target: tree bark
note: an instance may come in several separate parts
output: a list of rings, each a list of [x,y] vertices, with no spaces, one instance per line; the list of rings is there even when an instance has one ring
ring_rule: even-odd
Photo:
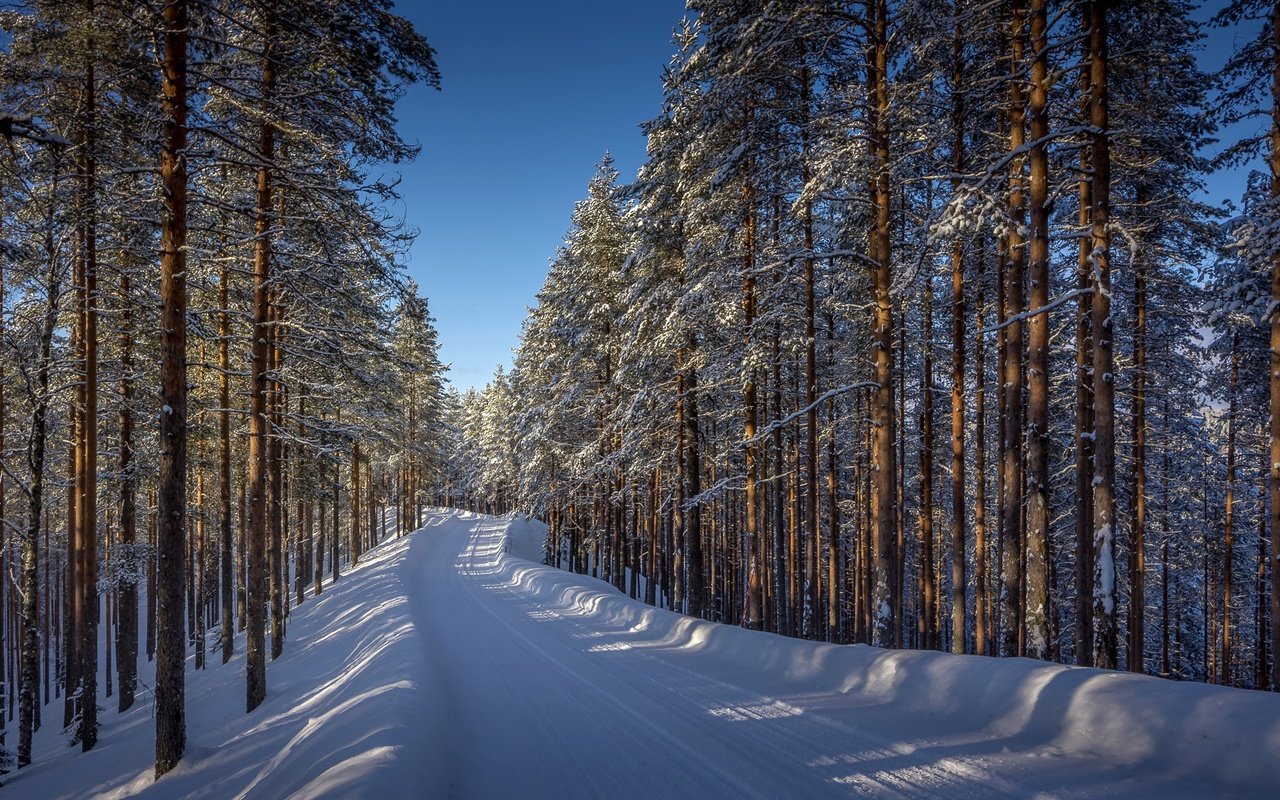
[[[874,169],[872,181],[873,219],[871,234],[872,286],[874,307],[872,337],[875,389],[872,393],[872,403],[874,492],[872,501],[873,541],[872,615],[874,622],[873,644],[884,647],[891,646],[899,640],[894,611],[898,604],[900,591],[896,558],[895,482],[896,472],[895,455],[893,310],[891,296],[891,210],[888,120],[888,10],[886,0],[874,0],[868,82],[872,98],[872,150]]]
[[[1232,618],[1233,587],[1234,503],[1236,476],[1236,423],[1238,411],[1237,398],[1241,356],[1239,346],[1239,334],[1237,330],[1232,333],[1228,414],[1226,420],[1227,434],[1226,482],[1223,533],[1220,634],[1220,657],[1217,677],[1220,685],[1230,685],[1232,681],[1232,640],[1234,622]]]
[[[186,163],[188,9],[186,0],[172,0],[164,9],[164,22],[162,83],[165,133],[161,164],[164,204],[161,237],[161,376],[163,405],[160,416],[161,453],[157,497],[157,567],[156,752],[155,775],[160,778],[181,760],[186,744],[185,721],[184,651],[182,621],[184,586],[183,556],[185,548],[186,508],[186,305],[187,174]]]
[[[1129,593],[1127,667],[1130,672],[1145,672],[1145,555],[1147,504],[1146,499],[1146,313],[1146,261],[1140,254],[1132,266],[1134,273],[1134,369],[1132,411],[1133,446],[1132,455],[1132,511],[1129,562]],[[1142,205],[1141,192],[1137,204]]]
[[[1075,324],[1075,428],[1074,432],[1075,482],[1075,607],[1074,653],[1076,665],[1092,665],[1093,613],[1092,596],[1093,574],[1093,406],[1091,298],[1083,293],[1077,304]],[[1082,143],[1080,154],[1080,179],[1078,183],[1078,220],[1080,231],[1077,255],[1077,290],[1086,290],[1093,286],[1090,225],[1092,200],[1092,153],[1087,138]],[[1080,114],[1082,120],[1091,119],[1091,91],[1090,42],[1091,14],[1086,3],[1081,16],[1082,43],[1083,49],[1080,74],[1082,104]]]
[[[1269,467],[1271,593],[1270,600],[1272,666],[1271,671],[1271,685],[1280,688],[1280,252],[1272,253],[1271,301],[1269,374],[1270,378],[1270,463]],[[1271,195],[1273,202],[1280,201],[1280,2],[1273,2],[1271,18],[1273,70],[1272,74],[1271,149],[1270,160],[1271,182]]]
[[[91,32],[86,40],[83,103],[84,123],[83,148],[80,162],[81,178],[81,241],[83,269],[79,300],[82,392],[83,401],[80,429],[80,455],[77,466],[78,557],[79,561],[77,645],[80,665],[78,738],[83,752],[92,749],[97,739],[98,594],[97,587],[97,411],[98,405],[96,195],[96,102],[95,39]],[[90,19],[95,17],[94,0],[86,0],[85,9]]]
[[[964,270],[964,242],[958,238],[953,244],[951,256],[952,278],[951,496],[952,505],[951,528],[951,600],[952,652],[958,654],[966,653],[966,595],[967,587],[966,564],[965,420],[964,391],[966,358]],[[961,23],[962,3],[957,0],[953,7],[956,17],[953,33],[952,71],[952,122],[953,134],[952,157],[955,176],[952,183],[953,193],[962,189],[962,175],[966,165],[964,84],[964,41]]]
[[[125,555],[118,605],[117,656],[119,686],[118,709],[122,713],[133,705],[137,680],[138,612],[137,574],[141,564],[136,552],[136,491],[137,481],[134,466],[133,438],[134,366],[132,347],[134,336],[131,290],[128,267],[121,269],[119,293],[120,299],[119,340],[121,359],[118,469],[120,476],[120,542]],[[122,265],[126,256],[122,250]]]
[[[983,329],[985,309],[985,247],[978,257],[976,285],[978,294],[976,300],[975,327],[978,332],[975,338],[975,438],[974,483],[975,613],[974,652],[978,655],[987,655],[988,627],[988,579],[986,531],[986,483],[986,349]]]
[[[1030,308],[1038,311],[1029,320],[1027,457],[1028,463],[1026,642],[1028,657],[1049,659],[1051,646],[1049,619],[1049,569],[1048,538],[1050,534],[1049,427],[1049,311],[1041,311],[1049,305],[1049,294],[1048,129],[1048,45],[1046,0],[1030,0],[1030,24],[1032,63],[1030,102],[1030,231],[1029,254]]]
[[[283,306],[281,300],[282,292],[273,267],[269,266],[273,283],[268,299],[269,331],[268,368],[272,377],[265,390],[269,393],[267,402],[270,416],[269,435],[267,440],[268,554],[271,659],[275,660],[283,653],[286,619],[285,601],[287,597],[286,556],[283,546],[283,519],[286,507],[283,491],[284,466],[282,438],[284,390],[281,374],[282,366]],[[279,228],[284,217],[284,190],[277,192],[279,197],[275,236],[279,234]]]
[[[759,528],[757,488],[758,474],[758,445],[755,441],[757,420],[757,394],[755,369],[753,365],[754,333],[757,300],[755,273],[756,224],[755,194],[750,177],[741,190],[746,218],[743,237],[743,289],[745,382],[743,392],[743,401],[746,472],[745,498],[747,569],[745,616],[745,627],[757,630],[762,628],[763,619],[762,614],[761,537]],[[744,134],[749,136],[752,111],[749,106],[745,117]]]
[[[1024,451],[1023,430],[1024,387],[1023,354],[1023,325],[1020,318],[1024,311],[1024,243],[1020,230],[1026,218],[1023,171],[1026,158],[1017,154],[1009,161],[1009,214],[1015,222],[1007,236],[1007,252],[1004,277],[1006,310],[1003,375],[1004,394],[1002,412],[1004,488],[1001,499],[1002,515],[1000,656],[1019,656],[1020,620],[1023,603],[1021,579],[1023,485],[1021,479],[1021,464]],[[1021,74],[1023,58],[1026,15],[1025,0],[1014,0],[1011,13],[1010,60],[1009,151],[1018,154],[1025,144],[1025,101]]]
[[[1094,666],[1114,670],[1117,665],[1117,638],[1114,548],[1115,540],[1115,465],[1114,388],[1111,313],[1111,283],[1109,257],[1110,168],[1108,130],[1107,0],[1090,0],[1090,28],[1091,112],[1093,171],[1091,220],[1092,262],[1094,289],[1091,306],[1094,406],[1093,548],[1094,560]]]
[[[246,590],[246,710],[252,712],[266,697],[266,688],[267,546],[269,515],[268,369],[270,365],[271,313],[270,307],[272,183],[268,167],[274,160],[275,130],[269,121],[276,80],[274,57],[276,42],[272,9],[264,10],[263,54],[261,80],[262,99],[256,194],[254,259],[254,311],[250,384]]]
[[[933,486],[934,459],[933,342],[933,276],[927,273],[923,279],[923,373],[921,383],[920,451],[919,458],[920,484],[918,520],[919,548],[919,606],[917,618],[918,648],[923,649],[936,649],[937,645],[934,549],[935,544]]]
[[[223,260],[220,267],[218,328],[219,342],[218,362],[219,366],[219,537],[220,544],[221,620],[220,642],[223,664],[230,660],[234,647],[234,598],[235,584],[233,576],[231,438],[230,417],[230,369],[229,346],[230,333],[229,318],[229,285],[230,277],[227,262]]]

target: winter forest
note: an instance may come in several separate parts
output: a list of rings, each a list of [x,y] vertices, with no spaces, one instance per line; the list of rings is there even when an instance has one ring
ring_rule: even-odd
[[[1275,212],[1280,189],[1280,3],[1229,2],[1201,26],[1191,2],[871,2],[862,4],[693,2],[665,72],[663,112],[645,125],[650,157],[634,183],[623,185],[606,155],[577,210],[524,329],[512,371],[462,399],[461,437],[445,479],[450,497],[488,509],[524,508],[550,522],[549,559],[691,615],[807,638],[1002,656],[1018,655],[1260,689],[1279,685],[1280,598],[1271,568],[1280,502],[1280,249]],[[1229,212],[1201,202],[1206,175],[1226,165],[1251,167]],[[1217,75],[1196,67],[1206,27],[1231,26],[1238,47]]]
[[[406,271],[410,241],[395,169],[419,155],[395,108],[409,85],[442,86],[433,48],[389,0],[23,0],[0,9],[0,714],[3,769],[23,774],[42,726],[86,753],[100,746],[100,716],[145,703],[156,780],[183,762],[198,677],[236,659],[236,701],[250,715],[276,691],[275,663],[295,644],[289,619],[377,565],[379,547],[441,522],[442,507],[546,523],[535,556],[554,569],[595,577],[647,606],[790,639],[1056,662],[1266,692],[1280,687],[1280,1],[1258,0],[690,0],[666,65],[653,65],[663,103],[642,126],[648,157],[633,180],[605,154],[574,211],[514,352],[481,391],[451,387],[426,293]],[[1206,185],[1232,179],[1229,204],[1210,201]]]

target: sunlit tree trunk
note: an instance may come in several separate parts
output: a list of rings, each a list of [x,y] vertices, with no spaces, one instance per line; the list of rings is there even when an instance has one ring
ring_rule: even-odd
[[[1024,387],[1023,352],[1024,273],[1025,251],[1021,230],[1026,218],[1023,170],[1026,156],[1014,155],[1009,166],[1009,211],[1014,223],[1007,236],[1007,252],[1004,276],[1006,313],[1003,367],[1004,402],[1002,410],[1004,489],[1001,499],[1002,538],[1000,597],[1000,656],[1018,656],[1021,627],[1018,623],[1023,606],[1021,575],[1023,485],[1021,479],[1021,464],[1024,451],[1023,431]],[[1025,101],[1022,75],[1026,17],[1025,0],[1013,0],[1009,48],[1012,73],[1009,84],[1009,152],[1019,154],[1025,145]]]
[[[234,647],[234,602],[235,582],[233,576],[231,438],[230,415],[231,408],[229,340],[230,336],[229,313],[229,269],[225,259],[221,262],[219,275],[218,350],[219,382],[219,538],[221,620],[220,643],[224,665],[230,660]]]
[[[172,0],[164,9],[162,84],[165,135],[160,164],[164,201],[161,232],[161,389],[160,440],[161,452],[157,497],[157,569],[156,742],[155,776],[163,776],[179,762],[185,749],[185,701],[182,603],[185,590],[183,564],[186,530],[186,408],[187,390],[186,347],[186,283],[187,185],[186,158],[188,11],[186,0]]]
[[[874,492],[872,501],[874,562],[873,566],[872,613],[874,621],[874,644],[888,647],[899,640],[894,611],[898,604],[900,591],[897,562],[895,504],[895,456],[893,307],[891,296],[891,210],[888,120],[889,106],[888,79],[888,10],[886,0],[873,0],[872,45],[869,52],[868,83],[872,98],[872,152],[874,167],[872,182],[873,215],[871,235],[871,258],[875,265],[871,270],[874,309],[872,339],[875,389],[872,393],[872,403]]]
[[[1093,174],[1091,219],[1092,263],[1094,278],[1091,312],[1094,412],[1093,545],[1094,561],[1094,666],[1113,670],[1117,665],[1117,651],[1115,543],[1115,451],[1113,351],[1111,309],[1111,282],[1109,257],[1110,167],[1108,132],[1108,72],[1106,0],[1090,0],[1091,25],[1090,29],[1091,111]]]
[[[267,549],[269,530],[269,451],[268,432],[269,418],[268,371],[270,364],[271,314],[270,303],[272,183],[268,168],[274,159],[275,131],[269,121],[276,80],[274,58],[276,39],[272,9],[264,10],[263,52],[261,77],[262,119],[260,124],[254,235],[254,310],[251,351],[249,432],[246,591],[246,691],[247,711],[253,711],[266,697],[266,630],[268,578]]]

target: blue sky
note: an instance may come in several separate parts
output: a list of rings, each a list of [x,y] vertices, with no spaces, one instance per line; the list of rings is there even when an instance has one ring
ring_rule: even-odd
[[[645,143],[638,124],[658,114],[661,98],[661,70],[672,53],[671,34],[684,12],[683,0],[509,2],[496,0],[480,4],[403,0],[396,6],[434,46],[443,76],[441,92],[415,87],[399,104],[401,134],[424,147],[418,160],[402,169],[405,219],[422,231],[412,250],[409,271],[428,297],[441,334],[443,360],[454,365],[450,378],[459,389],[484,384],[498,363],[509,364],[525,312],[543,283],[549,261],[565,234],[574,203],[583,196],[597,161],[610,149],[624,180],[630,180],[645,157]]]
[[[412,249],[409,270],[427,296],[440,331],[443,361],[452,364],[451,379],[459,389],[483,386],[499,362],[508,366],[526,310],[541,287],[549,261],[564,236],[574,203],[583,196],[595,165],[608,149],[626,182],[645,159],[645,143],[638,124],[659,112],[662,68],[672,55],[671,33],[684,12],[684,0],[545,0],[538,2],[495,0],[482,4],[403,0],[396,7],[431,41],[443,75],[443,92],[415,86],[399,105],[401,133],[424,147],[419,160],[402,168],[405,219],[422,232]],[[1232,31],[1212,31],[1200,61],[1205,69],[1219,68],[1233,42]],[[1246,169],[1208,180],[1210,201],[1239,197]]]

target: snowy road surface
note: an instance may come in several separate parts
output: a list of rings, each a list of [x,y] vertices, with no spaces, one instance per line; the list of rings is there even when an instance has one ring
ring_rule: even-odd
[[[6,777],[6,798],[422,798],[949,798],[1273,798],[1280,781],[1280,696],[1039,663],[810,643],[689,619],[629,600],[602,582],[535,564],[545,527],[535,523],[439,511],[421,532],[377,547],[355,571],[293,611],[286,654],[268,667],[268,702],[245,716],[241,642],[231,663],[188,673],[188,755],[160,782],[151,781],[152,724],[149,696],[127,714],[104,713],[99,747],[85,755],[64,746],[50,725],[39,734],[36,765]]]

